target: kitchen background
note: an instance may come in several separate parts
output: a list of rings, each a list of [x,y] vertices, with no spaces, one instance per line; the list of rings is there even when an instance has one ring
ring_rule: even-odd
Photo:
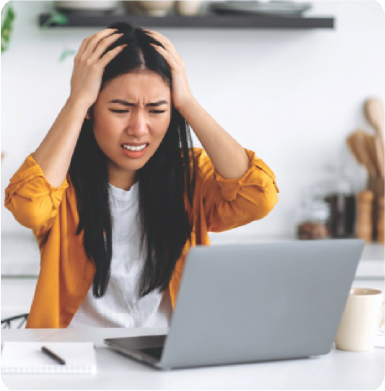
[[[322,221],[322,205],[306,203],[311,195],[315,197],[334,184],[344,181],[346,194],[356,195],[367,187],[368,174],[365,168],[357,162],[347,144],[347,138],[359,128],[372,135],[376,134],[364,114],[364,103],[372,97],[384,103],[384,10],[377,1],[359,1],[314,1],[303,15],[307,17],[334,17],[334,28],[305,29],[215,28],[155,28],[143,26],[160,32],[169,38],[185,61],[188,78],[193,95],[221,126],[245,147],[252,150],[269,165],[276,175],[280,200],[274,210],[264,219],[225,233],[211,234],[213,243],[243,240],[284,240],[298,238],[298,224],[306,220],[305,209]],[[50,128],[69,95],[74,55],[69,54],[63,61],[58,60],[65,51],[77,51],[83,39],[105,27],[40,28],[38,21],[39,15],[55,10],[53,1],[12,1],[15,17],[8,49],[2,53],[1,82],[1,150],[4,154],[1,170],[1,187],[2,275],[37,275],[39,252],[31,232],[17,223],[11,214],[4,206],[4,191],[11,177],[29,154],[36,149]],[[201,10],[209,6],[211,2],[203,2]],[[201,145],[194,136],[194,145]]]
[[[315,1],[305,16],[331,16],[335,18],[335,29],[268,30],[264,29],[203,29],[157,28],[169,38],[184,59],[192,92],[204,108],[234,137],[244,146],[255,151],[275,172],[280,192],[280,202],[268,217],[232,231],[231,235],[245,235],[263,238],[281,238],[294,237],[301,200],[309,187],[327,178],[333,166],[344,169],[355,192],[364,189],[366,182],[366,170],[357,164],[346,143],[347,136],[359,127],[374,133],[363,114],[363,102],[370,97],[384,98],[384,13],[377,1]],[[2,85],[1,150],[5,154],[2,164],[2,232],[23,232],[27,229],[19,225],[4,207],[4,190],[10,178],[28,155],[37,148],[50,128],[69,95],[73,61],[73,55],[59,63],[60,55],[67,49],[77,50],[84,38],[96,32],[99,28],[54,28],[42,30],[37,23],[39,14],[53,10],[52,1],[14,1],[16,15],[9,48],[2,56]]]

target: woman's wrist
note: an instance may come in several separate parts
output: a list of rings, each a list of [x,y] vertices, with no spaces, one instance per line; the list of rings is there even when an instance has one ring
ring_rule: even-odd
[[[197,103],[196,99],[191,95],[188,99],[185,100],[185,102],[177,107],[176,107],[180,114],[185,117],[185,115],[187,115],[193,104]]]
[[[70,96],[67,100],[65,106],[66,106],[71,109],[75,109],[82,113],[84,113],[84,118],[90,106],[83,98],[74,96]]]

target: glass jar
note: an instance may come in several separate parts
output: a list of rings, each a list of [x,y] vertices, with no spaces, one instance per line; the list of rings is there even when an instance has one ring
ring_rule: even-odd
[[[339,169],[334,171],[330,172],[331,176],[329,181],[325,185],[325,191],[324,200],[330,205],[330,222],[331,236],[334,238],[351,238],[355,236],[356,204],[356,198],[354,192],[353,194],[351,183],[343,174]]]
[[[297,227],[297,238],[302,240],[317,239],[325,239],[330,238],[330,206],[321,197],[312,195],[306,197],[305,198],[301,205]]]

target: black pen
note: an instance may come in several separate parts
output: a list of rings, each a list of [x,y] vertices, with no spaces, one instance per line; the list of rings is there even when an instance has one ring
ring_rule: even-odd
[[[65,365],[65,361],[61,358],[46,347],[43,346],[41,349],[43,353],[44,353],[61,365]]]

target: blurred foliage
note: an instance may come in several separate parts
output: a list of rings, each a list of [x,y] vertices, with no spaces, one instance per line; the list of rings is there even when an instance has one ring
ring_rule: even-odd
[[[13,26],[13,22],[16,16],[16,14],[12,5],[10,1],[8,4],[3,7],[1,17],[2,17],[1,38],[1,54],[8,49],[12,31]],[[68,23],[68,19],[66,15],[62,13],[54,11],[51,15],[47,20],[41,27],[43,30],[47,28],[52,25],[64,26]],[[75,50],[69,49],[65,49],[62,53],[59,59],[59,62],[63,62],[68,56],[77,54]]]
[[[64,26],[68,23],[68,19],[66,15],[62,13],[54,11],[51,15],[47,20],[41,27],[41,29],[45,29],[52,25]],[[70,49],[65,49],[61,54],[59,60],[59,62],[63,62],[67,57],[71,55],[75,55],[76,53],[74,50]]]
[[[62,53],[59,59],[59,62],[63,62],[68,56],[72,55],[76,55],[76,51],[75,51],[71,49],[65,49]]]
[[[1,31],[1,53],[2,53],[8,49],[12,31],[13,25],[14,20],[16,16],[16,14],[12,5],[11,2],[9,4],[4,6],[2,10],[1,17],[2,22]]]
[[[54,11],[51,15],[47,20],[41,27],[41,29],[45,29],[52,25],[57,25],[62,26],[67,24],[68,23],[68,19],[65,14],[58,12]]]

